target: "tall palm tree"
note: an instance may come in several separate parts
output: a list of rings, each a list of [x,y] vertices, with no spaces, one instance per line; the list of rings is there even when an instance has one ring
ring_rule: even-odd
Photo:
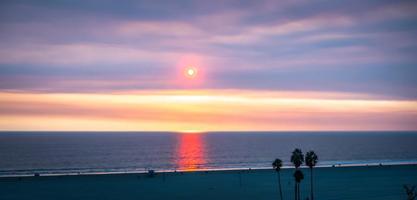
[[[300,182],[304,179],[304,175],[303,175],[302,171],[297,169],[294,174],[294,176],[296,183],[296,191],[297,189],[296,199],[299,200],[301,199],[300,192]]]
[[[292,153],[291,160],[291,161],[294,165],[297,170],[303,163],[304,161],[304,156],[301,150],[301,149],[296,148]]]
[[[311,174],[310,181],[310,192],[311,200],[314,200],[313,189],[313,167],[317,164],[318,160],[318,156],[316,155],[314,151],[310,151],[306,153],[305,159],[305,163],[310,169],[310,176]]]
[[[297,169],[303,164],[304,160],[304,156],[301,150],[301,149],[296,148],[292,153],[291,159],[290,159],[294,166],[295,166],[296,172],[297,174],[299,170]],[[300,193],[299,189],[299,185],[297,181],[295,183],[295,200],[297,200],[297,197],[301,196],[298,194]],[[295,176],[295,172],[294,174],[294,178],[296,178]]]
[[[279,187],[280,199],[283,200],[282,190],[281,183],[280,172],[282,165],[282,160],[278,159],[275,159],[273,163],[272,162],[273,169],[277,172]]]

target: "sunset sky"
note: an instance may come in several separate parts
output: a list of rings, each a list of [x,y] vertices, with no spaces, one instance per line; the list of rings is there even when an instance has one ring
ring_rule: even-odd
[[[0,130],[31,130],[148,131],[221,131],[330,130],[417,130],[417,1],[354,1],[263,0],[255,1],[59,1],[32,1],[6,0],[0,2]]]

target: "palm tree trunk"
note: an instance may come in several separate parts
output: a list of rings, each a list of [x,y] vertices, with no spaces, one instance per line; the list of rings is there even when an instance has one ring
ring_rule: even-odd
[[[294,189],[295,193],[294,196],[295,194],[294,198],[295,196],[295,200],[298,200],[297,196],[298,198],[297,193],[298,195],[297,188],[297,184],[295,181],[295,191]]]
[[[310,182],[311,189],[311,200],[314,200],[313,189],[313,168],[310,168],[311,180],[310,179],[311,183]]]
[[[280,172],[278,172],[278,179],[279,185],[280,199],[283,200],[282,190],[280,176]]]

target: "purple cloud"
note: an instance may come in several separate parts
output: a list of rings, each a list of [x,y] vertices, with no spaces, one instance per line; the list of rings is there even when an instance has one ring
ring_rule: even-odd
[[[341,91],[366,93],[397,98],[417,98],[417,79],[414,75],[417,71],[417,43],[415,39],[417,32],[417,3],[409,1],[339,1],[335,2],[283,1],[236,1],[198,2],[178,1],[172,2],[140,1],[120,3],[88,1],[64,1],[44,2],[22,1],[2,1],[0,8],[0,72],[1,90],[41,90],[58,92],[73,91],[152,89],[178,89],[172,82],[176,75],[177,65],[182,56],[197,55],[204,61],[204,66],[199,66],[207,72],[207,80],[200,88],[284,90]]]

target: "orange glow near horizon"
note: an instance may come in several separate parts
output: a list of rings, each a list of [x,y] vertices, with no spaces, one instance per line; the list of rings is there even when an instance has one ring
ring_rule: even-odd
[[[45,131],[182,131],[186,130],[203,131],[275,131],[332,130],[417,130],[417,101],[386,100],[360,94],[307,92],[284,92],[245,90],[144,90],[102,94],[96,93],[34,93],[0,92],[0,130],[30,131],[34,130]]]
[[[206,163],[206,156],[204,150],[204,145],[203,136],[199,134],[180,134],[179,139],[180,137],[179,141],[178,156],[179,160],[177,164],[179,169],[182,170],[191,171],[199,169],[200,167]]]

